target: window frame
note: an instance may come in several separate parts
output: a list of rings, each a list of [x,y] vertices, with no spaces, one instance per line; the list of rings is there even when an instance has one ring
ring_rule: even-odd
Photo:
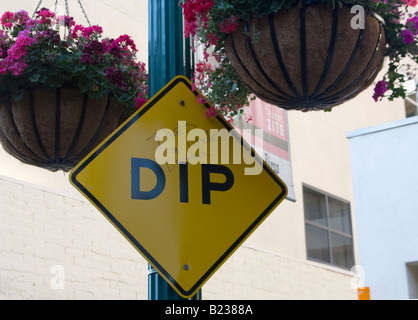
[[[351,257],[353,265],[354,267],[355,263],[355,254],[352,217],[351,202],[323,191],[319,189],[303,183],[302,186],[302,192],[304,212],[305,241],[306,249],[306,256],[307,260],[308,260],[328,265],[346,270],[350,270],[352,266],[348,267],[337,264],[333,262],[332,245],[332,233],[343,237],[349,239],[351,248]],[[307,236],[306,225],[313,227],[318,228],[327,232],[328,238],[328,253],[330,258],[330,262],[314,258],[308,256],[308,240]],[[327,226],[307,220],[307,208],[305,200],[305,191],[309,191],[312,193],[316,193],[325,197],[325,205],[327,224]],[[348,215],[348,221],[350,228],[351,234],[350,234],[331,228],[329,209],[329,198],[331,198],[347,205]]]

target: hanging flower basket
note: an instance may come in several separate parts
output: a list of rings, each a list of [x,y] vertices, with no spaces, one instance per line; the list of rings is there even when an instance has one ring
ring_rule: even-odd
[[[99,100],[89,98],[87,94],[82,95],[76,87],[63,87],[52,92],[41,89],[28,89],[21,100],[15,101],[11,93],[0,96],[0,140],[5,150],[12,155],[23,162],[53,171],[61,170],[69,171],[100,142],[114,131],[123,119],[124,108],[117,104],[115,99],[107,96]]]
[[[274,14],[242,22],[234,32],[227,37],[225,46],[228,57],[237,73],[249,89],[260,99],[285,109],[311,110],[320,109],[328,109],[352,99],[369,86],[382,68],[386,43],[385,36],[384,21],[376,15],[365,15],[365,29],[353,29],[351,23],[353,16],[347,7],[333,9],[330,7],[317,5],[300,8],[283,9]]]
[[[98,144],[116,129],[119,124],[147,101],[147,76],[144,63],[135,62],[137,49],[131,38],[125,34],[116,39],[102,38],[102,28],[98,25],[86,27],[77,24],[68,15],[60,17],[45,8],[37,11],[33,20],[25,11],[4,13],[0,20],[0,141],[6,151],[23,162],[53,171],[61,170],[69,171]]]
[[[418,13],[413,11],[418,1],[414,0],[274,0],[257,1],[248,0],[180,0],[184,12],[186,37],[194,36],[203,48],[203,58],[197,64],[193,80],[195,85],[207,98],[213,107],[209,111],[209,116],[219,112],[231,119],[235,116],[243,113],[244,109],[256,95],[261,99],[285,109],[308,110],[328,110],[355,97],[373,83],[382,68],[385,57],[388,63],[382,78],[377,81],[372,98],[376,102],[385,97],[391,100],[406,96],[405,82],[416,77],[418,22]]]

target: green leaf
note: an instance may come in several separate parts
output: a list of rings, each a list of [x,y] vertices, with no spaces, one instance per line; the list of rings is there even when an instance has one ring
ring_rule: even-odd
[[[35,83],[38,82],[41,76],[40,74],[34,74],[29,77],[28,78],[31,82]]]
[[[272,3],[271,8],[273,12],[276,12],[282,8],[282,7],[285,2],[285,0],[274,0]]]
[[[14,101],[18,101],[22,99],[24,94],[25,90],[21,89],[22,90],[17,90],[15,93],[14,97]]]
[[[92,83],[91,83],[90,79],[89,79],[85,77],[82,77],[78,80],[77,85],[82,93],[84,94],[85,93],[92,87]]]

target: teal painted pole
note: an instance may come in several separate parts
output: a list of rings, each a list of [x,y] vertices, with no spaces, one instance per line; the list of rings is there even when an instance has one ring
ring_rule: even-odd
[[[177,0],[149,0],[149,62],[149,97],[153,96],[163,87],[177,75],[184,75],[190,78],[191,76],[192,63],[190,45],[189,40],[184,39],[182,9],[179,5]]]
[[[193,67],[193,60],[190,48],[190,42],[184,39],[183,30],[183,19],[182,10],[178,3],[178,0],[149,0],[148,4],[149,16],[149,43],[148,47],[149,55],[148,67],[149,81],[149,97],[153,96],[177,75],[184,75],[190,78]],[[148,270],[148,300],[184,300],[158,273],[150,264]],[[190,300],[201,300],[201,291],[200,291]]]

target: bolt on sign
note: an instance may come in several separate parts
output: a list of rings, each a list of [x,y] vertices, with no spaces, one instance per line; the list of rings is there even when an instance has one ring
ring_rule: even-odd
[[[288,190],[282,181],[241,137],[223,117],[217,116],[209,118],[205,116],[209,104],[199,102],[200,93],[193,91],[190,81],[185,77],[177,76],[75,167],[70,176],[70,181],[122,234],[181,296],[187,298],[193,296],[214,273],[286,197]]]

